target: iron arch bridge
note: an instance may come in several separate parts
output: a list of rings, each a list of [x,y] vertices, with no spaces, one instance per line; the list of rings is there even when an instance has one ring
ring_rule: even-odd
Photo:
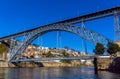
[[[23,52],[31,42],[41,35],[51,31],[64,31],[73,33],[91,42],[95,44],[98,42],[104,44],[102,45],[107,45],[110,40],[104,36],[95,32],[84,27],[75,26],[70,24],[64,24],[60,23],[58,24],[52,24],[54,25],[45,26],[41,27],[36,30],[35,30],[28,32],[24,33],[23,37],[25,37],[21,40],[23,40],[22,43],[20,43],[16,45],[15,46],[14,41],[11,41],[13,46],[10,47],[13,47],[9,49],[11,49],[10,52],[10,57],[9,62],[15,60],[15,59],[20,57]]]
[[[78,26],[75,26],[75,24],[80,23],[84,21],[84,22],[100,18],[102,18],[110,16],[114,16],[115,26],[114,24],[115,39],[117,40],[120,35],[120,28],[119,30],[120,26],[119,18],[120,12],[120,6],[116,6],[118,7],[115,7],[99,11],[90,13],[89,14],[81,15],[80,16],[71,18],[64,20],[49,24],[38,27],[31,29],[20,32],[6,36],[2,37],[0,37],[0,41],[6,40],[10,39],[11,40],[10,47],[10,55],[8,61],[11,62],[16,62],[20,60],[15,58],[19,58],[28,45],[39,36],[41,36],[41,35],[51,31],[64,31],[73,33],[91,42],[95,44],[98,42],[101,43],[106,46],[109,43],[107,42],[111,42],[111,40],[110,40],[104,36],[86,28],[87,27],[80,26],[82,27]],[[22,42],[19,42],[16,44],[15,38],[17,38],[18,37],[22,37]],[[33,59],[32,60],[33,62]]]

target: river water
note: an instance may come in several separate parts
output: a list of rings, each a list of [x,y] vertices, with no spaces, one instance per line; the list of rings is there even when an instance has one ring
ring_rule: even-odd
[[[100,71],[97,76],[95,73],[94,75],[94,68],[92,67],[41,67],[39,68],[0,68],[0,79],[120,79],[120,74],[117,74],[104,71]]]

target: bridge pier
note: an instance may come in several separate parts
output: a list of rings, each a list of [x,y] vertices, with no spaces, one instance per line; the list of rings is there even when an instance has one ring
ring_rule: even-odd
[[[97,66],[98,62],[97,64],[97,58],[95,57],[93,62],[94,66],[94,73],[97,74],[98,74],[98,64]]]
[[[21,64],[21,62],[9,62],[8,65],[8,67],[22,67]]]

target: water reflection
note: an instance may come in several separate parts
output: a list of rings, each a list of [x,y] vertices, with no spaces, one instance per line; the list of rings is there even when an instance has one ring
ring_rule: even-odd
[[[0,79],[6,79],[7,71],[8,70],[4,68],[0,68]]]
[[[118,74],[111,73],[103,71],[99,72],[99,74],[97,75],[94,74],[94,70],[93,69],[95,68],[89,67],[43,67],[39,68],[0,68],[0,79],[120,79],[120,75]]]
[[[104,71],[100,72],[99,73],[98,78],[101,79],[120,79],[120,74],[112,73]]]

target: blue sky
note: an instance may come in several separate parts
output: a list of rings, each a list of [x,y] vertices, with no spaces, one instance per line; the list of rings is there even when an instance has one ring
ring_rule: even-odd
[[[109,8],[120,5],[120,0],[0,0],[0,37],[14,33],[27,29],[29,29],[37,26],[40,25],[48,24],[53,22],[69,18],[92,12],[100,10]],[[101,34],[113,40],[114,35],[113,31],[114,21],[113,17],[107,17],[107,18],[90,21],[85,23],[85,26],[90,29]],[[62,43],[61,47],[68,46],[71,48],[78,50],[84,51],[81,37],[78,36],[70,33],[64,32],[61,33],[62,37]],[[52,47],[56,47],[56,32],[51,32],[42,36],[42,45],[45,46]],[[94,45],[88,41],[87,42],[87,46],[88,52],[92,53],[92,51],[94,47]]]

